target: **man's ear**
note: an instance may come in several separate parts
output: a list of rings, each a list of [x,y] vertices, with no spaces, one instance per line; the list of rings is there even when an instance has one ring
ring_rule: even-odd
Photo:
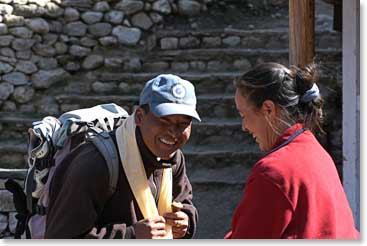
[[[270,118],[272,118],[276,116],[276,107],[273,101],[269,100],[265,100],[262,105],[261,109],[264,115]]]
[[[134,117],[135,119],[135,123],[138,127],[139,126],[142,124],[143,118],[145,114],[145,112],[141,107],[137,107],[139,108],[136,108]]]

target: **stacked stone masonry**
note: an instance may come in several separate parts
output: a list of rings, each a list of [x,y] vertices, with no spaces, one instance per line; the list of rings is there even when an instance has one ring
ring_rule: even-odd
[[[208,28],[199,21],[209,16],[215,6],[235,10],[236,6],[245,5],[246,10],[262,13],[263,9],[287,10],[287,0],[271,0],[265,1],[249,0],[241,2],[225,0],[53,0],[0,0],[0,238],[12,238],[15,228],[15,210],[10,193],[3,188],[6,178],[13,177],[22,185],[25,176],[27,141],[27,130],[33,122],[47,115],[59,116],[63,112],[83,107],[89,107],[101,103],[114,102],[132,112],[144,83],[160,73],[175,73],[195,83],[198,99],[198,110],[204,122],[195,122],[190,140],[184,150],[188,164],[188,174],[194,189],[194,201],[200,212],[200,221],[197,238],[222,238],[229,228],[231,215],[242,194],[243,187],[252,164],[261,156],[256,144],[250,136],[241,132],[241,125],[234,103],[232,80],[261,61],[275,61],[288,65],[288,28],[276,23],[288,18],[281,12],[265,13],[274,23],[274,28],[256,27],[265,18],[261,14],[242,27],[231,25],[224,28],[207,24]],[[316,60],[320,62],[320,87],[326,99],[327,135],[320,139],[340,167],[341,161],[341,106],[340,101],[341,75],[341,34],[330,29],[331,20],[328,13],[317,14],[316,51]],[[216,212],[211,215],[209,204],[216,204]],[[243,12],[244,17],[251,12]]]
[[[1,0],[0,5],[0,72],[1,77],[0,90],[0,103],[4,111],[17,109],[22,112],[31,112],[38,108],[28,104],[36,97],[39,90],[48,89],[53,85],[61,82],[70,77],[71,73],[83,70],[92,70],[102,66],[121,67],[125,62],[134,70],[141,68],[140,61],[123,61],[103,56],[103,48],[108,47],[118,48],[131,46],[135,46],[143,49],[145,45],[144,35],[152,33],[151,29],[163,21],[164,16],[176,13],[186,15],[194,14],[206,5],[195,1],[170,1],[166,0],[148,1],[122,0],[123,1],[59,0],[15,1]]]

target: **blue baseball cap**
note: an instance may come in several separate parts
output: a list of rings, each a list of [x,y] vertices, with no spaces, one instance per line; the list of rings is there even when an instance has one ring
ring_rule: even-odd
[[[201,122],[201,120],[196,110],[196,104],[197,102],[195,94],[195,89],[192,83],[179,77],[175,75],[169,74],[161,74],[147,82],[140,95],[139,105],[148,104],[152,112],[159,117],[178,114],[179,115],[186,115],[194,118]]]

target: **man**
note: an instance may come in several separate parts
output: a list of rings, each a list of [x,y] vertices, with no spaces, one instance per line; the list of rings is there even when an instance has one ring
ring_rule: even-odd
[[[118,150],[121,164],[116,190],[112,197],[108,195],[109,176],[105,161],[94,145],[86,143],[73,152],[60,164],[52,182],[50,192],[50,201],[46,224],[45,238],[124,238],[128,239],[167,238],[191,238],[195,235],[198,213],[192,202],[192,188],[186,173],[184,156],[180,149],[188,140],[191,133],[192,119],[201,120],[196,110],[196,99],[194,86],[190,82],[170,74],[163,74],[147,82],[140,96],[139,107],[112,134]],[[171,211],[171,201],[181,202],[183,206],[180,211]]]

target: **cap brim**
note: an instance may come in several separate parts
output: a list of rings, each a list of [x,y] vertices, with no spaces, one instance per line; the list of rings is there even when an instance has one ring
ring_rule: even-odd
[[[161,103],[157,105],[150,105],[150,110],[156,115],[162,117],[160,116],[179,115],[186,115],[191,117],[201,122],[201,120],[196,110],[191,106],[183,104],[169,103]]]

